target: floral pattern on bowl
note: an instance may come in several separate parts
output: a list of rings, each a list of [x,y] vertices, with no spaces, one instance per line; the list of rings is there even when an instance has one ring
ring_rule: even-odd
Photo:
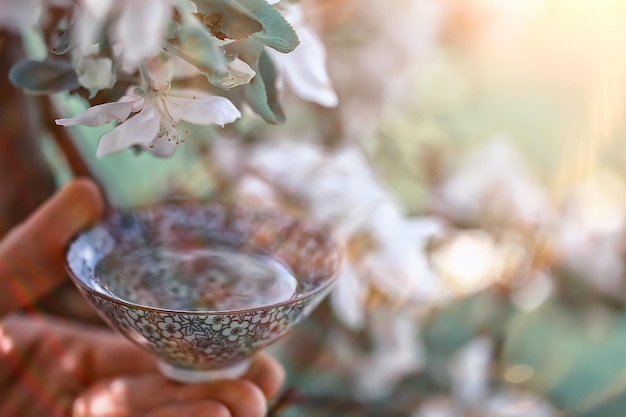
[[[174,369],[201,371],[229,368],[241,363],[257,352],[284,336],[292,327],[308,315],[328,293],[341,268],[341,255],[331,240],[322,233],[296,220],[275,212],[263,212],[221,205],[205,205],[197,203],[164,205],[135,211],[117,213],[73,240],[67,254],[67,266],[73,281],[108,324],[134,342],[155,354],[159,361]],[[119,277],[110,285],[117,286],[117,290],[112,292],[99,281],[96,265],[114,248],[130,239],[156,239],[161,243],[174,242],[178,245],[199,236],[208,237],[212,240],[243,250],[253,248],[277,259],[289,266],[298,282],[298,291],[289,299],[273,304],[251,308],[222,311],[177,310],[139,304],[126,296],[137,291],[164,291],[162,285],[145,288],[125,287],[125,277]],[[135,280],[133,286],[143,285],[141,280]]]

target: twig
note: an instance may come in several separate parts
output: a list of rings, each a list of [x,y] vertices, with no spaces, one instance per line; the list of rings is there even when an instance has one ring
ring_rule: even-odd
[[[87,177],[93,180],[100,188],[105,204],[105,215],[110,214],[114,209],[107,195],[105,187],[93,172],[80,153],[67,129],[61,126],[57,126],[54,121],[58,116],[55,108],[50,97],[42,97],[39,101],[41,112],[42,125],[50,132],[60,150],[64,156],[70,170],[75,177]]]
[[[287,389],[274,403],[269,409],[268,412],[267,417],[280,417],[290,407],[299,403],[303,400],[303,396],[298,390],[298,389],[292,386]]]

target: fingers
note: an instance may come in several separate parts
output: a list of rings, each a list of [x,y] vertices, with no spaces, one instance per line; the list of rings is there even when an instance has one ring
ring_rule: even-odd
[[[66,372],[75,372],[75,377],[87,384],[97,380],[114,377],[125,374],[136,374],[157,371],[156,363],[152,355],[132,343],[122,336],[110,330],[84,325],[64,320],[36,315],[20,315],[14,314],[5,318],[0,327],[0,343],[3,336],[12,343],[15,348],[25,352],[44,346],[52,346],[54,350],[49,353],[53,356],[73,358],[65,362]],[[69,363],[75,364],[75,369],[68,369]]]
[[[156,363],[152,355],[140,348],[132,344],[125,338],[116,333],[82,326],[75,329],[80,335],[82,340],[89,340],[92,351],[88,356],[91,361],[89,368],[92,372],[92,379],[103,379],[113,377],[117,375],[132,373],[152,372],[157,370]],[[261,352],[255,356],[246,374],[241,378],[251,382],[257,386],[268,400],[274,397],[281,389],[285,381],[286,375],[284,368],[280,362],[268,354]],[[85,332],[86,328],[90,331],[88,336]]]
[[[286,374],[282,365],[274,358],[268,354],[264,353],[261,353],[256,355],[248,371],[242,378],[249,380],[259,387],[268,400],[274,397],[281,389],[285,381]]]
[[[103,199],[97,186],[88,179],[79,179],[73,181],[59,191],[42,205],[25,221],[13,229],[0,242],[0,316],[20,307],[28,305],[66,279],[64,264],[65,250],[70,240],[83,228],[94,222],[102,216],[103,208]]]
[[[279,392],[285,380],[285,371],[281,364],[268,354],[263,353],[256,355],[247,373],[239,380],[224,380],[201,384],[181,384],[168,380],[156,372],[139,375],[140,370],[150,370],[155,368],[154,361],[151,356],[120,338],[93,339],[95,344],[103,351],[90,355],[93,361],[91,368],[94,376],[101,378],[112,377],[133,372],[138,374],[133,378],[126,378],[124,383],[113,381],[100,388],[104,391],[127,392],[123,400],[123,408],[128,410],[129,415],[144,410],[151,409],[162,413],[166,416],[184,405],[194,403],[188,407],[205,407],[204,401],[210,400],[211,411],[215,408],[215,403],[222,406],[226,412],[225,416],[240,417],[263,417],[267,410],[267,401]],[[206,415],[222,416],[223,410],[210,413],[206,410]]]
[[[223,380],[202,384],[195,384],[182,386],[178,399],[188,399],[209,398],[220,402],[228,408],[233,417],[264,417],[267,410],[267,402],[263,393],[259,387],[247,380]]]
[[[87,356],[92,359],[91,371],[94,379],[103,379],[133,373],[138,375],[128,387],[133,396],[126,399],[128,410],[143,410],[155,406],[162,406],[185,401],[212,400],[224,406],[228,412],[227,416],[246,417],[264,416],[267,409],[267,401],[279,392],[285,380],[285,371],[281,364],[268,354],[263,353],[256,355],[247,373],[239,380],[224,380],[201,384],[181,384],[168,380],[155,371],[154,359],[146,352],[131,344],[122,337],[112,333],[108,338],[91,338],[98,350]],[[145,371],[153,371],[143,375],[138,374]],[[154,392],[160,392],[159,396],[155,397]],[[117,385],[118,391],[121,385]]]
[[[229,410],[221,403],[211,400],[201,400],[180,404],[176,404],[160,407],[145,414],[145,417],[198,417],[202,416],[213,417],[231,417]]]
[[[52,379],[58,381],[77,380],[89,388],[81,394],[75,403],[73,416],[79,417],[112,416],[135,416],[145,412],[166,416],[177,410],[207,409],[204,415],[234,417],[263,417],[267,410],[267,400],[279,391],[286,374],[279,362],[263,352],[255,357],[250,368],[243,378],[238,380],[224,380],[201,384],[182,384],[168,380],[157,372],[154,357],[114,332],[60,320],[35,316],[12,315],[4,319],[0,328],[0,336],[8,337],[15,349],[26,352],[36,345],[51,355],[41,365],[42,369],[56,364],[55,358],[62,358],[63,368],[60,376]],[[71,392],[81,391],[71,388]],[[51,371],[48,375],[57,375]]]
[[[123,336],[112,331],[92,328],[87,332],[83,329],[80,336],[84,343],[88,344],[83,354],[84,358],[85,368],[90,370],[90,380],[99,380],[119,376],[119,375],[138,374],[149,372],[157,372],[157,367],[156,362],[152,354],[132,343]]]
[[[246,380],[225,380],[202,384],[192,384],[186,385],[167,380],[158,373],[111,379],[95,384],[87,391],[80,396],[75,403],[73,417],[94,417],[99,416],[98,412],[107,411],[104,415],[131,416],[147,412],[154,413],[160,412],[164,413],[184,407],[190,407],[210,406],[222,415],[236,417],[263,417],[267,410],[267,403],[262,391],[254,384]],[[106,410],[99,408],[104,404],[108,405]],[[221,404],[221,408],[214,405],[213,403]]]

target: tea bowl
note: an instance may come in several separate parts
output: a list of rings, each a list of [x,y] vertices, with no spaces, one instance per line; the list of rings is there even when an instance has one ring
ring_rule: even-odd
[[[336,245],[323,232],[279,212],[261,211],[226,205],[185,202],[159,205],[140,209],[114,212],[100,223],[77,236],[68,247],[66,265],[72,281],[105,321],[131,341],[154,354],[162,374],[172,379],[189,383],[237,377],[246,372],[251,356],[284,336],[313,310],[329,292],[341,269],[342,257]],[[164,267],[163,256],[174,250],[183,260],[173,272]],[[271,263],[263,263],[257,271],[248,264],[240,264],[238,258],[245,255],[249,259],[268,259]],[[279,274],[265,274],[278,264],[281,271],[289,271],[291,281],[279,280]],[[105,268],[105,260],[118,253],[128,259],[123,263],[114,263]],[[262,288],[267,293],[265,302],[258,301],[257,292]],[[262,276],[264,280],[248,281],[248,276]],[[203,248],[220,248],[216,251],[202,252]],[[146,248],[140,252],[133,252],[128,248]],[[220,279],[220,286],[206,286]],[[126,254],[131,252],[140,254],[129,258]]]

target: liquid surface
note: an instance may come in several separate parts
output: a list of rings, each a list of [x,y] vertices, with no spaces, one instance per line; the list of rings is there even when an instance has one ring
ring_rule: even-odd
[[[234,249],[220,247],[214,248],[174,248],[118,247],[96,265],[96,280],[98,285],[107,292],[121,299],[146,306],[177,310],[208,311],[220,311],[260,307],[288,300],[297,293],[298,282],[291,272],[281,263],[266,255],[241,252]]]

